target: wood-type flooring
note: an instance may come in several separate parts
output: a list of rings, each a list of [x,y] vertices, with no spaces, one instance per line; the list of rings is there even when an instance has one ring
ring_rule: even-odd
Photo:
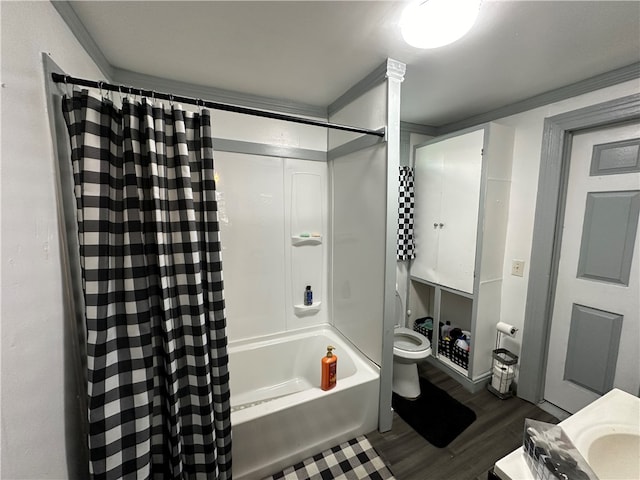
[[[433,384],[446,391],[453,397],[475,411],[477,417],[473,424],[464,431],[445,448],[437,448],[430,444],[407,424],[394,412],[392,430],[383,434],[376,431],[366,436],[370,442],[389,466],[397,480],[487,480],[487,473],[493,466],[495,462],[521,445],[525,418],[530,418],[551,423],[559,423],[557,419],[534,405],[516,397],[501,400],[485,389],[473,394],[464,389],[458,382],[426,361],[419,365],[419,372]],[[437,412],[425,412],[426,416]]]

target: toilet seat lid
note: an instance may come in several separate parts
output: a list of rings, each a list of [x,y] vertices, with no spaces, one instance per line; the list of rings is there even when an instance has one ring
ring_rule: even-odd
[[[402,327],[396,327],[394,330],[394,348],[397,348],[401,350],[412,352],[423,351],[431,347],[430,340],[422,335],[408,328]]]

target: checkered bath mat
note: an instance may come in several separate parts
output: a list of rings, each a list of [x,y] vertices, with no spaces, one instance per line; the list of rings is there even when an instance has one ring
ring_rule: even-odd
[[[363,479],[386,480],[395,480],[392,474],[369,442],[363,435],[323,452],[285,469],[274,475],[263,480],[357,480]]]

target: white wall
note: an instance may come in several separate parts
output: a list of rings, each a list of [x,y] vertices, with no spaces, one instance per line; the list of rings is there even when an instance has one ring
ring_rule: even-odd
[[[520,331],[515,339],[506,339],[505,346],[519,354],[521,344],[528,284],[529,270],[541,153],[544,118],[640,92],[640,80],[634,80],[562,101],[498,120],[498,123],[513,126],[515,130],[515,138],[508,224],[503,275],[501,321],[515,325]],[[514,259],[526,261],[523,277],[511,276],[511,262]]]
[[[0,2],[2,27],[2,103],[1,182],[2,242],[1,369],[2,479],[67,479],[65,438],[63,333],[64,329],[62,277],[55,190],[56,177],[52,143],[46,109],[44,77],[41,54],[46,51],[58,65],[79,76],[102,79],[102,74],[87,55],[49,2]]]

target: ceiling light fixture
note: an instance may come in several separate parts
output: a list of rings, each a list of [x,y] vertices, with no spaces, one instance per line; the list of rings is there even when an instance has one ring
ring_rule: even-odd
[[[412,3],[405,8],[400,21],[400,27],[404,40],[410,45],[417,48],[437,48],[454,42],[466,34],[474,24],[478,15],[481,0],[421,0]]]

